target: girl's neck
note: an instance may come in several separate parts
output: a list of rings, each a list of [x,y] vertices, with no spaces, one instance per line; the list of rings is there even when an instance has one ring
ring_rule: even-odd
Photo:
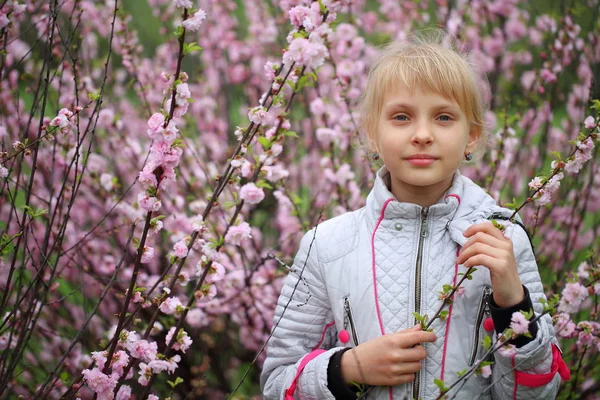
[[[385,177],[384,181],[390,192],[392,192],[398,201],[408,203],[416,204],[422,207],[428,207],[437,203],[442,197],[452,186],[454,178],[454,174],[448,179],[440,182],[434,185],[426,186],[417,186],[411,185],[401,182],[393,182],[391,174],[387,173]]]

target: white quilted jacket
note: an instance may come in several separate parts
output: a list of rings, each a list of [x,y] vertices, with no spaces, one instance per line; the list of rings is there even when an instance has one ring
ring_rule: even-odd
[[[456,265],[457,250],[468,240],[462,234],[470,225],[483,222],[494,212],[510,217],[512,211],[500,207],[477,185],[457,171],[451,187],[438,203],[427,208],[397,201],[384,182],[388,172],[382,167],[364,207],[324,222],[305,234],[291,272],[285,280],[274,317],[274,332],[269,344],[261,378],[261,385],[265,399],[335,399],[327,385],[327,370],[330,357],[342,348],[362,343],[381,335],[403,330],[414,325],[413,311],[432,316],[442,302],[438,298],[443,284],[453,284],[456,274],[467,269]],[[465,280],[465,295],[456,298],[448,321],[437,320],[433,325],[438,341],[424,345],[428,355],[415,382],[391,388],[378,387],[367,396],[371,399],[434,399],[440,394],[433,379],[442,377],[448,386],[457,378],[457,372],[468,367],[485,352],[480,343],[486,332],[481,325],[489,313],[487,298],[491,291],[489,270],[479,266],[471,281]],[[514,365],[518,371],[534,374],[550,373],[552,364],[552,343],[556,343],[551,318],[546,315],[538,321],[537,338],[519,349],[514,357],[495,354],[492,377],[472,376],[460,390],[448,393],[458,399],[555,399],[560,381],[559,373],[546,385],[533,388],[515,384]],[[525,231],[517,224],[509,226],[506,232],[512,240],[521,280],[528,288],[536,313],[542,312],[541,298],[545,298],[533,251]],[[352,334],[346,346],[339,341],[337,333],[344,329]]]

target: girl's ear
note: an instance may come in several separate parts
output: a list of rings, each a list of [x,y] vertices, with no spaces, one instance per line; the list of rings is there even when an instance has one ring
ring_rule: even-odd
[[[478,143],[481,137],[482,131],[482,130],[481,126],[471,123],[471,125],[469,133],[469,140],[467,144],[467,148],[472,150],[476,148]]]

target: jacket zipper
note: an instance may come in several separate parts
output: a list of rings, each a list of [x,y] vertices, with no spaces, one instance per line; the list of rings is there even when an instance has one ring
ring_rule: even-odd
[[[483,294],[480,303],[477,317],[476,321],[475,328],[474,342],[471,355],[469,362],[469,366],[472,366],[474,364],[477,354],[477,350],[479,346],[480,342],[480,337],[481,327],[484,317],[490,315],[489,302],[489,296],[491,292],[491,287],[485,286],[483,290]]]
[[[344,300],[345,317],[344,320],[344,329],[347,329],[347,326],[349,323],[353,342],[355,346],[358,346],[359,340],[358,342],[358,337],[356,331],[352,313],[348,297],[345,297]]]
[[[422,261],[423,243],[425,238],[429,235],[427,223],[428,207],[424,207],[421,212],[421,225],[418,248],[417,260],[415,274],[415,312],[420,314],[421,310],[421,279]],[[413,399],[417,400],[419,399],[420,383],[420,371],[416,371],[413,387]],[[419,322],[415,319],[415,325]]]

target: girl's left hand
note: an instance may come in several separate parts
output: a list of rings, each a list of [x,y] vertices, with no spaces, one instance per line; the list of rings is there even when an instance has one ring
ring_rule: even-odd
[[[493,299],[498,306],[503,308],[512,306],[521,302],[525,295],[518,272],[516,260],[514,254],[512,241],[490,222],[471,225],[463,234],[468,240],[463,247],[456,262],[467,267],[479,265],[486,267],[490,272],[493,291]]]

